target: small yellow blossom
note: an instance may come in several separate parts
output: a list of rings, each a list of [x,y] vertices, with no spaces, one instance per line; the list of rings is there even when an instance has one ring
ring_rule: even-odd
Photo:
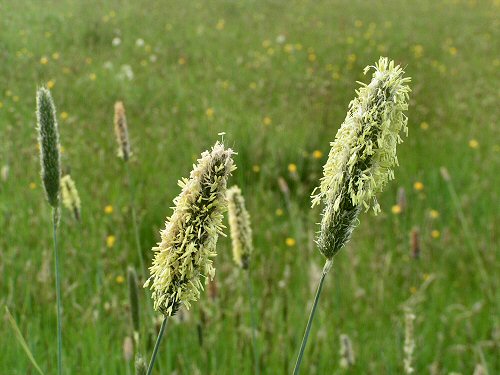
[[[211,119],[212,118],[214,117],[215,112],[213,108],[209,107],[210,108],[207,108],[205,112],[207,117]]]
[[[261,169],[259,165],[253,165],[252,167],[252,171],[255,173],[259,173]]]
[[[52,89],[55,85],[55,81],[53,80],[49,80],[47,83],[47,87],[48,89]]]
[[[29,184],[29,188],[32,190],[34,190],[36,187],[37,186],[36,183],[32,182]]]
[[[429,216],[433,219],[435,219],[439,217],[440,215],[438,211],[434,209],[432,209],[431,211],[430,209]]]
[[[95,81],[97,77],[98,76],[94,73],[90,73],[89,75],[89,79],[93,81]]]
[[[106,245],[108,248],[112,248],[114,245],[116,241],[116,237],[113,235],[108,235],[106,239]]]
[[[48,58],[46,56],[42,56],[44,57],[41,57],[40,62],[42,65],[46,65],[48,62]]]
[[[411,286],[410,288],[410,292],[411,294],[415,294],[417,292],[417,288],[415,286]]]
[[[312,154],[313,158],[316,159],[321,159],[323,156],[323,152],[319,150],[314,150]]]
[[[113,206],[111,205],[107,205],[106,207],[105,205],[104,212],[107,214],[112,214],[113,212]]]
[[[293,238],[289,237],[287,238],[286,238],[285,242],[288,247],[292,247],[295,246],[296,242],[297,241]]]
[[[400,214],[402,210],[401,211],[401,206],[398,204],[391,206],[391,212],[396,215]]]
[[[255,82],[251,82],[249,85],[249,88],[253,90],[255,90],[257,88],[257,84]]]
[[[63,111],[64,112],[61,112],[60,116],[62,120],[66,120],[69,116],[68,113]]]
[[[424,188],[424,184],[422,182],[418,181],[414,183],[414,186],[413,186],[416,191],[422,191]]]
[[[297,172],[297,168],[296,164],[292,163],[291,162],[288,166],[288,171],[291,173],[295,173]]]
[[[186,63],[186,59],[184,57],[180,57],[178,60],[178,64],[181,65],[185,65]]]
[[[348,62],[348,63],[352,64],[357,61],[357,56],[354,54],[349,54],[347,58]]]
[[[58,60],[60,58],[60,54],[58,52],[54,52],[52,55],[52,57],[54,60]]]
[[[422,279],[425,281],[429,280],[430,278],[430,274],[426,273],[425,273],[422,275]]]
[[[360,20],[356,20],[354,24],[356,28],[361,28],[363,26],[363,22]]]
[[[439,230],[432,230],[431,233],[431,237],[435,239],[438,239],[439,238],[441,234]]]
[[[316,61],[317,57],[315,53],[311,53],[308,55],[308,59],[311,63],[312,62]]]
[[[263,124],[267,126],[271,125],[272,124],[272,120],[269,116],[265,116],[263,119]]]
[[[449,49],[449,53],[453,56],[455,56],[456,55],[458,51],[456,47],[450,47]]]
[[[284,212],[281,208],[277,208],[275,212],[276,216],[283,216]]]
[[[475,139],[470,139],[468,143],[469,147],[473,149],[477,149],[479,146],[479,142]]]
[[[284,47],[284,51],[287,53],[292,53],[294,49],[293,47],[294,46],[290,44],[286,44]]]
[[[216,29],[219,30],[223,30],[225,26],[225,21],[224,19],[220,19],[220,21],[219,19],[216,25]]]
[[[412,47],[413,53],[415,58],[421,58],[423,55],[424,49],[422,45],[418,44]]]
[[[119,284],[123,284],[125,280],[124,276],[120,275],[118,275],[115,279],[116,283]]]
[[[427,122],[423,122],[420,124],[420,128],[423,130],[427,130],[429,128],[429,124]]]

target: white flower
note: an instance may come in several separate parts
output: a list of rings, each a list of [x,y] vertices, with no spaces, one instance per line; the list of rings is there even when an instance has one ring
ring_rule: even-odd
[[[114,37],[116,38],[113,38],[112,42],[112,46],[116,47],[120,45],[121,43],[121,39],[118,37]]]
[[[137,47],[143,47],[145,43],[143,39],[142,38],[138,38],[140,39],[137,39],[135,44],[136,44]]]

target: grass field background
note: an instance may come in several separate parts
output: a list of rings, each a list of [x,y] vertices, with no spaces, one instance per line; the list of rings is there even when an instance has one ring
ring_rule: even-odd
[[[411,305],[416,316],[414,366],[417,374],[471,374],[479,363],[492,375],[500,372],[498,194],[500,183],[499,103],[500,63],[499,1],[422,0],[418,1],[134,1],[0,1],[0,160],[0,308],[9,307],[39,364],[49,375],[56,372],[56,320],[50,211],[41,186],[35,126],[35,92],[38,85],[49,85],[56,103],[63,149],[63,167],[72,174],[82,199],[82,221],[80,225],[64,210],[59,232],[62,261],[64,364],[67,374],[125,374],[133,368],[123,357],[123,339],[131,335],[126,266],[139,264],[134,242],[124,162],[117,158],[113,127],[113,103],[121,99],[125,104],[134,156],[129,164],[135,187],[142,248],[147,264],[178,189],[176,180],[188,174],[193,162],[225,132],[224,142],[238,153],[232,182],[241,186],[252,218],[255,248],[251,268],[257,309],[261,367],[265,374],[291,373],[323,261],[313,242],[321,210],[311,209],[309,195],[317,185],[328,150],[360,81],[367,82],[361,71],[384,55],[396,60],[412,78],[408,137],[398,150],[400,164],[394,180],[379,198],[382,214],[364,213],[349,245],[335,258],[333,270],[328,276],[304,360],[302,374],[403,374],[404,306]],[[169,325],[158,359],[157,374],[253,374],[246,280],[233,263],[229,239],[219,238],[216,285]],[[0,374],[35,374],[5,318],[0,320]],[[339,364],[339,334],[350,336],[356,357],[355,367],[344,371]],[[148,317],[150,299],[141,298],[142,324],[149,336],[140,351],[149,358],[157,330]],[[420,259],[412,259],[409,233],[417,227],[420,234]],[[397,189],[406,190],[407,208],[398,214]],[[440,168],[448,168],[452,186],[442,178]]]

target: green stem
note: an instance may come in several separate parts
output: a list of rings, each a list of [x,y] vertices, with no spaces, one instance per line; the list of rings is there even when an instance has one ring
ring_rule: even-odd
[[[61,305],[60,276],[59,269],[59,263],[57,241],[57,228],[59,217],[59,209],[56,207],[52,209],[53,235],[54,249],[55,271],[56,294],[57,310],[57,336],[58,356],[57,360],[58,364],[58,374],[61,375],[62,373],[62,328]]]
[[[135,208],[135,195],[133,183],[129,169],[128,162],[125,162],[125,167],[128,181],[130,197],[130,204],[131,208],[133,225],[135,237],[136,247],[140,263],[140,274],[143,281],[145,278],[145,268],[144,261],[142,253],[140,237],[138,226],[137,216]]]
[[[299,374],[300,366],[311,328],[313,320],[317,306],[322,289],[325,277],[332,265],[332,259],[327,259],[322,273],[316,293],[314,301],[307,324],[305,332],[302,341],[300,349],[294,369],[293,374],[297,375]]]
[[[253,298],[253,291],[251,278],[250,273],[249,267],[247,270],[248,294],[250,309],[250,316],[252,331],[252,344],[253,348],[254,358],[255,373],[258,375],[260,374],[259,361],[259,350],[258,343],[256,339],[256,324],[254,307]]]
[[[151,359],[148,367],[147,374],[145,375],[151,375],[152,371],[156,358],[160,343],[167,325],[168,320],[168,316],[165,316],[162,322],[161,326],[155,345]]]

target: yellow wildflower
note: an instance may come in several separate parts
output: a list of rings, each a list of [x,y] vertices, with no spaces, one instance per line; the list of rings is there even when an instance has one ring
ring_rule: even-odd
[[[423,130],[427,130],[429,128],[429,124],[427,122],[423,122],[420,124],[420,128]]]
[[[213,108],[209,107],[210,108],[207,108],[205,112],[206,116],[210,119],[214,117],[215,112]]]
[[[416,182],[415,182],[413,186],[416,191],[423,191],[424,187],[424,184],[422,182],[418,181]]]
[[[435,239],[438,239],[439,238],[441,234],[439,230],[432,230],[431,233],[431,237]]]
[[[265,116],[263,119],[263,124],[267,126],[271,125],[272,124],[272,120],[269,116]]]
[[[391,212],[396,215],[400,214],[402,211],[401,206],[398,204],[391,206]]]
[[[48,62],[49,61],[47,57],[46,56],[42,56],[40,60],[40,62],[42,65],[46,65]]]
[[[323,152],[319,150],[314,150],[312,154],[313,158],[316,159],[321,159],[323,156]]]
[[[116,276],[115,280],[117,284],[123,284],[125,280],[124,276],[120,275]]]
[[[105,205],[104,212],[107,214],[112,214],[113,212],[113,206],[111,205],[107,205],[106,207]]]
[[[291,173],[295,173],[297,172],[297,168],[296,164],[292,163],[291,162],[288,166],[288,171]]]
[[[108,235],[106,238],[106,245],[108,248],[112,248],[114,245],[116,241],[116,237],[113,235]]]
[[[296,240],[294,238],[288,237],[287,237],[285,241],[285,242],[288,247],[292,247],[296,245]]]
[[[429,216],[433,219],[435,219],[439,217],[440,215],[438,211],[434,209],[431,209],[429,213]]]
[[[473,149],[477,149],[479,146],[479,142],[475,139],[470,139],[468,143],[469,147]]]

